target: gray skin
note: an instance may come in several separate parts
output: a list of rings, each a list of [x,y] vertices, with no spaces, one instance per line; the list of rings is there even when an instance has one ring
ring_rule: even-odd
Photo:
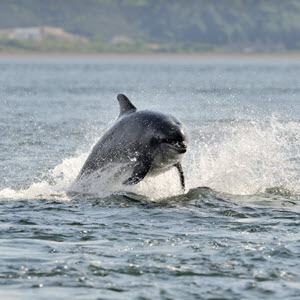
[[[78,179],[104,167],[109,163],[125,163],[134,168],[130,177],[123,182],[124,185],[133,185],[138,183],[145,178],[146,175],[153,175],[165,172],[171,168],[176,167],[179,173],[181,185],[183,190],[185,189],[185,182],[182,167],[180,162],[187,149],[189,139],[184,126],[178,119],[170,115],[148,110],[137,111],[135,107],[125,95],[121,94],[117,96],[120,106],[120,113],[116,122],[102,137],[94,147],[79,174]]]

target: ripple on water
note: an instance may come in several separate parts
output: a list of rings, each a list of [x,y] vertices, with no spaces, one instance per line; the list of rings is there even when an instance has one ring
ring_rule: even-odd
[[[6,72],[0,72],[1,93],[0,110],[0,166],[2,170],[0,181],[0,299],[281,299],[300,299],[299,255],[300,251],[299,221],[300,217],[299,174],[299,114],[297,109],[299,100],[299,64],[296,60],[291,62],[199,61],[161,62],[80,60],[76,59],[68,61],[52,59],[33,61],[25,59],[0,62]],[[177,173],[171,171],[163,176],[143,181],[139,186],[125,191],[98,180],[89,183],[92,188],[85,195],[82,190],[70,191],[73,183],[92,146],[104,132],[108,123],[116,117],[117,107],[107,100],[114,99],[124,80],[124,88],[132,93],[141,108],[152,108],[171,113],[179,117],[190,128],[191,144],[183,162],[188,192],[181,195]],[[189,103],[183,107],[177,101]],[[142,84],[140,78],[148,78]]]
[[[3,286],[24,289],[34,288],[43,290],[47,295],[54,288],[64,289],[91,290],[92,295],[100,292],[104,297],[123,298],[135,294],[150,298],[154,295],[158,297],[196,297],[199,293],[208,298],[211,294],[228,299],[237,299],[246,295],[257,296],[278,294],[284,297],[296,295],[298,289],[291,284],[299,279],[297,268],[292,262],[299,261],[299,238],[295,240],[297,233],[289,230],[290,221],[298,224],[298,212],[291,207],[275,205],[265,206],[253,205],[253,197],[243,198],[243,203],[228,200],[228,195],[222,195],[211,190],[201,189],[191,190],[189,194],[158,202],[133,201],[127,196],[117,195],[110,198],[83,202],[79,199],[69,202],[45,201],[13,203],[8,203],[1,215],[2,224],[11,224],[1,230],[2,243],[0,255],[2,259],[0,263],[1,268],[0,281]],[[288,284],[290,288],[282,293],[282,288]],[[177,288],[179,283],[189,289]]]

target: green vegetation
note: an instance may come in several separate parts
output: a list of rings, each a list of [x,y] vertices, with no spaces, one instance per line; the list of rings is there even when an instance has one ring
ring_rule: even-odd
[[[207,51],[247,51],[262,52],[296,50],[300,50],[300,0],[167,0],[62,0],[58,1],[38,0],[1,0],[0,5],[0,29],[23,27],[41,26],[45,25],[62,28],[66,31],[76,35],[86,37],[89,41],[81,41],[46,39],[40,41],[12,40],[0,35],[0,51],[77,52],[112,52],[123,53],[136,52],[143,53],[154,52],[191,53]],[[122,36],[128,38],[129,42],[112,42],[115,36]]]
[[[130,44],[126,43],[120,43],[113,45],[97,41],[91,41],[85,42],[79,41],[59,40],[47,39],[39,41],[17,40],[0,39],[0,52],[15,53],[37,52],[44,53],[96,53],[138,53],[142,54],[153,53],[195,53],[213,51],[213,47],[208,45],[192,43],[190,44],[183,43],[171,44],[160,44],[158,49],[152,49],[151,44],[143,43]]]

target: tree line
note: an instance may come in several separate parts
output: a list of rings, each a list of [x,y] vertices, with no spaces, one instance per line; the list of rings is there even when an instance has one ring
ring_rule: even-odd
[[[232,49],[251,47],[271,49],[300,49],[300,0],[188,0],[184,1],[180,0],[66,0],[55,1],[41,0],[1,0],[0,5],[0,29],[9,28],[48,25],[62,28],[68,32],[84,36],[93,41],[108,43],[113,36],[120,35],[127,36],[136,43],[159,43],[165,45],[180,45],[184,47],[199,45],[210,47],[218,47]]]

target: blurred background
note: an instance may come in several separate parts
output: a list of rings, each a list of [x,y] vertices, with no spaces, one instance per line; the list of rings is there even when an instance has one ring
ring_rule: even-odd
[[[300,51],[300,0],[295,0],[194,0],[185,1],[179,0],[68,0],[55,1],[43,0],[0,0],[0,53],[177,53],[232,53],[288,53]]]

